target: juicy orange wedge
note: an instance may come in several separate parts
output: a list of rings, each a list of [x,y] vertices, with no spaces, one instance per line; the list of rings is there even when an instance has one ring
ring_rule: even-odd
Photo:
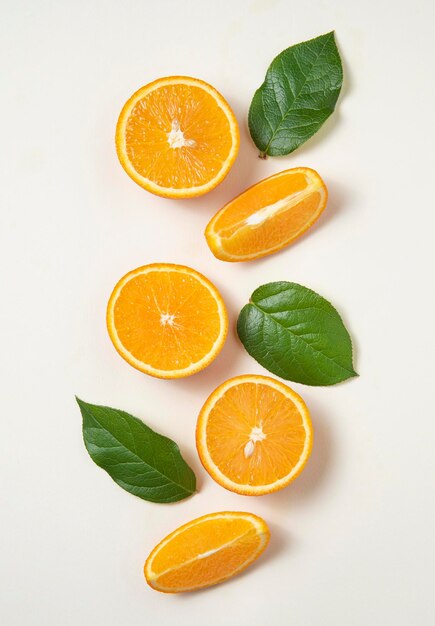
[[[170,264],[152,264],[135,269],[123,277],[114,288],[107,307],[107,326],[110,337],[117,351],[129,364],[143,372],[161,378],[177,378],[190,375],[204,368],[217,356],[225,341],[228,328],[228,318],[223,299],[214,285],[200,273],[186,266]]]
[[[319,217],[326,205],[327,199],[327,188],[317,172],[308,168],[297,168],[284,171],[261,181],[246,190],[221,209],[210,221],[205,232],[207,242],[213,254],[219,259],[226,261],[247,261],[273,253],[288,245],[305,232]]]
[[[239,132],[236,119],[229,105],[219,92],[207,83],[191,77],[173,76],[159,79],[143,87],[133,94],[124,106],[119,117],[116,132],[116,146],[119,159],[127,174],[138,184],[149,191],[161,196],[176,198],[186,198],[200,195],[209,191],[222,181],[230,169],[237,155],[239,144]]]
[[[211,476],[226,489],[244,495],[262,495],[276,491],[286,486],[299,475],[306,463],[311,451],[313,435],[308,409],[301,397],[285,384],[266,376],[245,375],[230,379],[218,387],[207,400],[199,415],[196,433],[197,448],[202,463]]]
[[[239,573],[257,559],[267,546],[270,535],[269,530],[264,520],[250,513],[238,512],[219,512],[197,518],[179,528],[162,540],[153,550],[146,561],[144,568],[145,577],[149,585],[154,589],[162,592],[171,593],[190,591],[217,584]]]

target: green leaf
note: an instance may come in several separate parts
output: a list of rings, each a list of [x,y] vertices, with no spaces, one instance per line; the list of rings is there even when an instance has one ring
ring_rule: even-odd
[[[317,132],[334,110],[342,85],[343,73],[341,61],[334,37],[334,31],[313,39],[287,48],[274,59],[268,69],[264,82],[256,92],[251,103],[248,120],[250,133],[254,142],[261,152],[261,156],[275,156],[286,155],[292,152]]]
[[[123,411],[107,407],[89,404],[77,398],[83,419],[83,434],[85,446],[94,462],[106,471],[117,484],[127,491],[145,500],[162,503],[176,502],[190,496],[196,490],[196,480],[194,473],[183,459],[176,443],[170,439],[157,433],[147,426],[139,419]]]
[[[268,370],[282,378],[309,385],[331,385],[357,375],[352,366],[352,345],[350,336],[335,308],[325,299],[313,291],[298,284],[284,281],[266,284],[255,290],[251,297],[251,302],[244,307],[239,315],[237,329],[239,337],[249,354]]]

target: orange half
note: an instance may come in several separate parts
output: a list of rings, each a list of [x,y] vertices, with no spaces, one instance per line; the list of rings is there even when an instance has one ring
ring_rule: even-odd
[[[236,119],[229,105],[220,93],[204,81],[192,77],[173,76],[159,79],[139,89],[125,104],[118,119],[116,134],[116,147],[119,160],[129,176],[142,187],[157,195],[174,198],[186,198],[204,194],[220,183],[229,171],[237,155],[239,144],[239,132]]]
[[[205,232],[207,242],[212,252],[218,259],[235,262],[252,260],[275,252],[290,244],[307,230],[318,218],[326,206],[327,198],[327,189],[321,177],[311,168],[296,168],[284,171],[263,180],[246,190],[222,208],[210,221]]]
[[[109,335],[117,351],[129,364],[143,372],[161,378],[179,378],[193,374],[204,368],[217,356],[225,341],[228,328],[228,317],[222,297],[214,285],[205,277],[197,271],[185,266],[170,264],[152,264],[135,269],[123,277],[116,285],[109,299],[107,310],[107,324]]]
[[[262,495],[276,491],[286,486],[299,475],[306,463],[311,452],[313,436],[312,427],[308,409],[301,397],[288,386],[269,377],[252,375],[234,377],[220,385],[208,398],[199,415],[196,432],[196,443],[201,462],[210,475],[226,489],[244,495]]]
[[[171,593],[190,591],[217,584],[241,572],[260,556],[268,544],[270,533],[264,520],[250,513],[240,512],[220,512],[197,518],[179,528],[165,538],[156,546],[147,559],[144,568],[145,577],[149,585],[154,589],[162,592]]]

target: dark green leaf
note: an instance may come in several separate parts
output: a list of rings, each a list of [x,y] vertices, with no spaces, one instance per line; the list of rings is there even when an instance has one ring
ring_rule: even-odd
[[[316,133],[334,110],[342,85],[343,73],[341,61],[334,37],[335,33],[331,32],[311,40],[287,48],[274,59],[269,67],[264,82],[256,92],[252,101],[249,112],[249,128],[252,139],[263,155],[277,156],[289,154]]]
[[[117,484],[127,491],[146,500],[162,503],[175,502],[190,496],[196,489],[196,480],[193,472],[181,456],[178,446],[170,439],[157,433],[147,426],[142,421],[123,411],[107,407],[89,404],[77,398],[83,419],[83,434],[85,446],[94,462],[108,473]]]
[[[250,303],[243,308],[239,316],[237,328],[239,337],[249,354],[268,370],[282,378],[309,385],[331,385],[357,375],[352,366],[352,345],[350,337],[338,313],[330,303],[312,290],[298,284],[283,281],[266,284],[260,287],[252,294]]]

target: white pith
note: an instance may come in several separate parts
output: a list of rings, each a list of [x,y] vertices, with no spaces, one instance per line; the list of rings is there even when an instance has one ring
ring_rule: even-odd
[[[173,314],[165,313],[161,313],[160,318],[160,324],[163,326],[173,326],[175,323],[175,317]]]
[[[253,226],[262,224],[269,219],[284,211],[288,210],[308,197],[313,191],[317,191],[317,184],[308,182],[308,184],[306,188],[283,198],[274,203],[261,208],[253,213],[245,220],[245,224]]]
[[[250,434],[249,439],[247,443],[244,448],[244,454],[245,458],[249,458],[254,453],[255,449],[255,444],[266,439],[266,434],[263,432],[261,424],[259,427],[253,427]]]
[[[180,149],[184,147],[196,147],[196,142],[192,139],[186,139],[183,132],[180,127],[178,120],[174,119],[171,125],[171,131],[167,134],[168,142],[169,146],[173,149]]]

